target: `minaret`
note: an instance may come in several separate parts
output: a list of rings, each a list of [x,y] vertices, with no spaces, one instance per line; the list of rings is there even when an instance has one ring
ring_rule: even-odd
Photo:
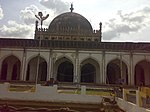
[[[34,39],[37,39],[38,25],[38,21],[36,19],[35,24],[35,30]]]
[[[100,27],[100,41],[101,43],[102,35],[102,23],[101,21],[99,25]]]
[[[35,30],[39,29],[38,28],[38,21],[36,19],[35,26]]]

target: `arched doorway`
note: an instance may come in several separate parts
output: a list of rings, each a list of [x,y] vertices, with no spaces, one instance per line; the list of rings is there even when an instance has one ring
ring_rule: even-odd
[[[96,76],[96,70],[94,66],[92,64],[88,63],[86,64],[83,66],[82,65],[81,72],[81,82],[90,83],[94,83],[95,81],[95,76],[96,78],[95,74]]]
[[[65,57],[63,58],[62,58],[56,61],[55,65],[55,69],[57,72],[57,76],[56,80],[58,80],[60,82],[73,82],[73,65],[71,61]]]
[[[150,85],[150,62],[149,62],[145,60],[141,61],[140,62],[136,64],[135,69],[135,85]]]
[[[122,61],[118,59],[116,59],[114,60],[109,63],[108,62],[107,69],[107,83],[110,84],[120,84],[125,83],[123,84],[128,84],[128,72],[127,65]]]
[[[81,82],[88,83],[94,83],[99,82],[99,75],[100,77],[99,70],[100,68],[98,63],[94,60],[90,58],[85,60],[81,63]]]
[[[1,73],[0,80],[19,80],[20,76],[20,68],[21,64],[20,60],[16,57],[12,55],[10,56],[9,56],[3,60],[2,65]]]
[[[35,80],[40,81],[46,81],[47,75],[47,63],[44,58],[40,57],[37,56],[37,57],[32,58],[29,62],[27,68],[26,81],[37,81]],[[39,60],[39,64],[38,66],[38,62]],[[37,79],[35,78],[38,77]],[[38,74],[36,73],[38,72]],[[38,68],[38,71],[37,70]]]

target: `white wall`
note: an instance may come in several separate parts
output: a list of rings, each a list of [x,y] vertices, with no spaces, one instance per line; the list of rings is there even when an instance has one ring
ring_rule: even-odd
[[[37,85],[36,87],[36,91],[34,92],[14,92],[8,91],[9,85],[10,84],[6,83],[4,84],[0,84],[0,99],[4,99],[21,100],[37,101],[41,101],[58,102],[64,102],[81,103],[92,103],[96,104],[101,102],[102,98],[99,96],[83,95],[85,94],[79,95],[81,94],[68,94],[58,93],[57,90],[57,86],[43,86]]]

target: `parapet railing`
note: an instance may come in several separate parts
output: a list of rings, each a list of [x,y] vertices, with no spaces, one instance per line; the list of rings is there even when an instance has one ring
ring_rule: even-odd
[[[123,90],[123,98],[126,102],[127,101],[134,103],[140,107],[150,108],[150,88],[148,87],[139,87],[138,90],[124,89]]]

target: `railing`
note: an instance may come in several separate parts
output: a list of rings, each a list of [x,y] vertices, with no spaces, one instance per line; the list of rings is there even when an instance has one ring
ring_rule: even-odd
[[[123,99],[125,100],[133,103],[136,104],[141,107],[150,108],[150,88],[148,87],[139,87],[138,90],[124,89],[123,90]]]
[[[39,84],[36,85],[32,87],[31,85],[20,85],[22,84],[17,85],[13,84],[5,83],[4,84],[0,84],[0,98],[1,100],[6,99],[16,100],[25,101],[52,101],[71,102],[90,103],[97,104],[101,103],[103,98],[104,98],[107,96],[107,98],[115,98],[117,102],[120,102],[117,104],[121,104],[121,106],[124,106],[124,110],[128,104],[128,106],[132,106],[132,109],[136,108],[134,111],[138,108],[139,109],[144,109],[143,107],[149,108],[150,104],[149,104],[150,88],[146,87],[144,87],[137,89],[133,89],[129,88],[129,89],[120,88],[116,86],[110,87],[102,85],[100,86],[96,85],[96,86],[87,84],[86,86],[82,84],[82,85],[76,84],[78,85],[73,84],[69,86],[68,84],[62,84],[47,86],[43,86]],[[123,100],[122,102],[120,98],[116,97],[117,96],[119,92],[118,92],[119,90],[122,95],[123,93]],[[78,92],[74,93],[64,93],[67,91],[73,91],[75,90],[78,89]],[[104,94],[100,94],[101,92],[105,92]],[[137,105],[133,105],[134,102]],[[132,111],[130,110],[129,112],[132,112],[133,110]],[[106,92],[107,93],[109,94],[106,95]],[[128,102],[132,102],[132,104],[130,103]],[[139,112],[143,112],[145,111],[141,111]],[[15,89],[18,88],[20,89]],[[39,96],[40,94],[40,98]]]
[[[101,85],[97,84],[79,83],[58,83],[57,86],[57,90],[71,90],[75,92],[69,92],[72,94],[81,94],[82,89],[86,89],[85,93],[84,94],[96,95],[100,95],[113,96],[113,95],[115,91],[116,97],[122,98],[126,101],[131,102],[140,106],[141,107],[150,108],[150,87],[141,87],[139,88],[130,86],[126,87],[125,85],[125,87],[117,85]],[[29,83],[22,81],[19,82],[11,82],[10,81],[8,90],[11,92],[12,91],[16,91],[21,92],[26,91],[31,92],[35,92],[36,87],[34,83],[30,82]],[[6,84],[4,82],[0,82],[2,85],[3,83]],[[85,87],[86,88],[81,88],[81,87]],[[42,86],[44,84],[43,82]],[[63,91],[60,92],[63,93]]]

